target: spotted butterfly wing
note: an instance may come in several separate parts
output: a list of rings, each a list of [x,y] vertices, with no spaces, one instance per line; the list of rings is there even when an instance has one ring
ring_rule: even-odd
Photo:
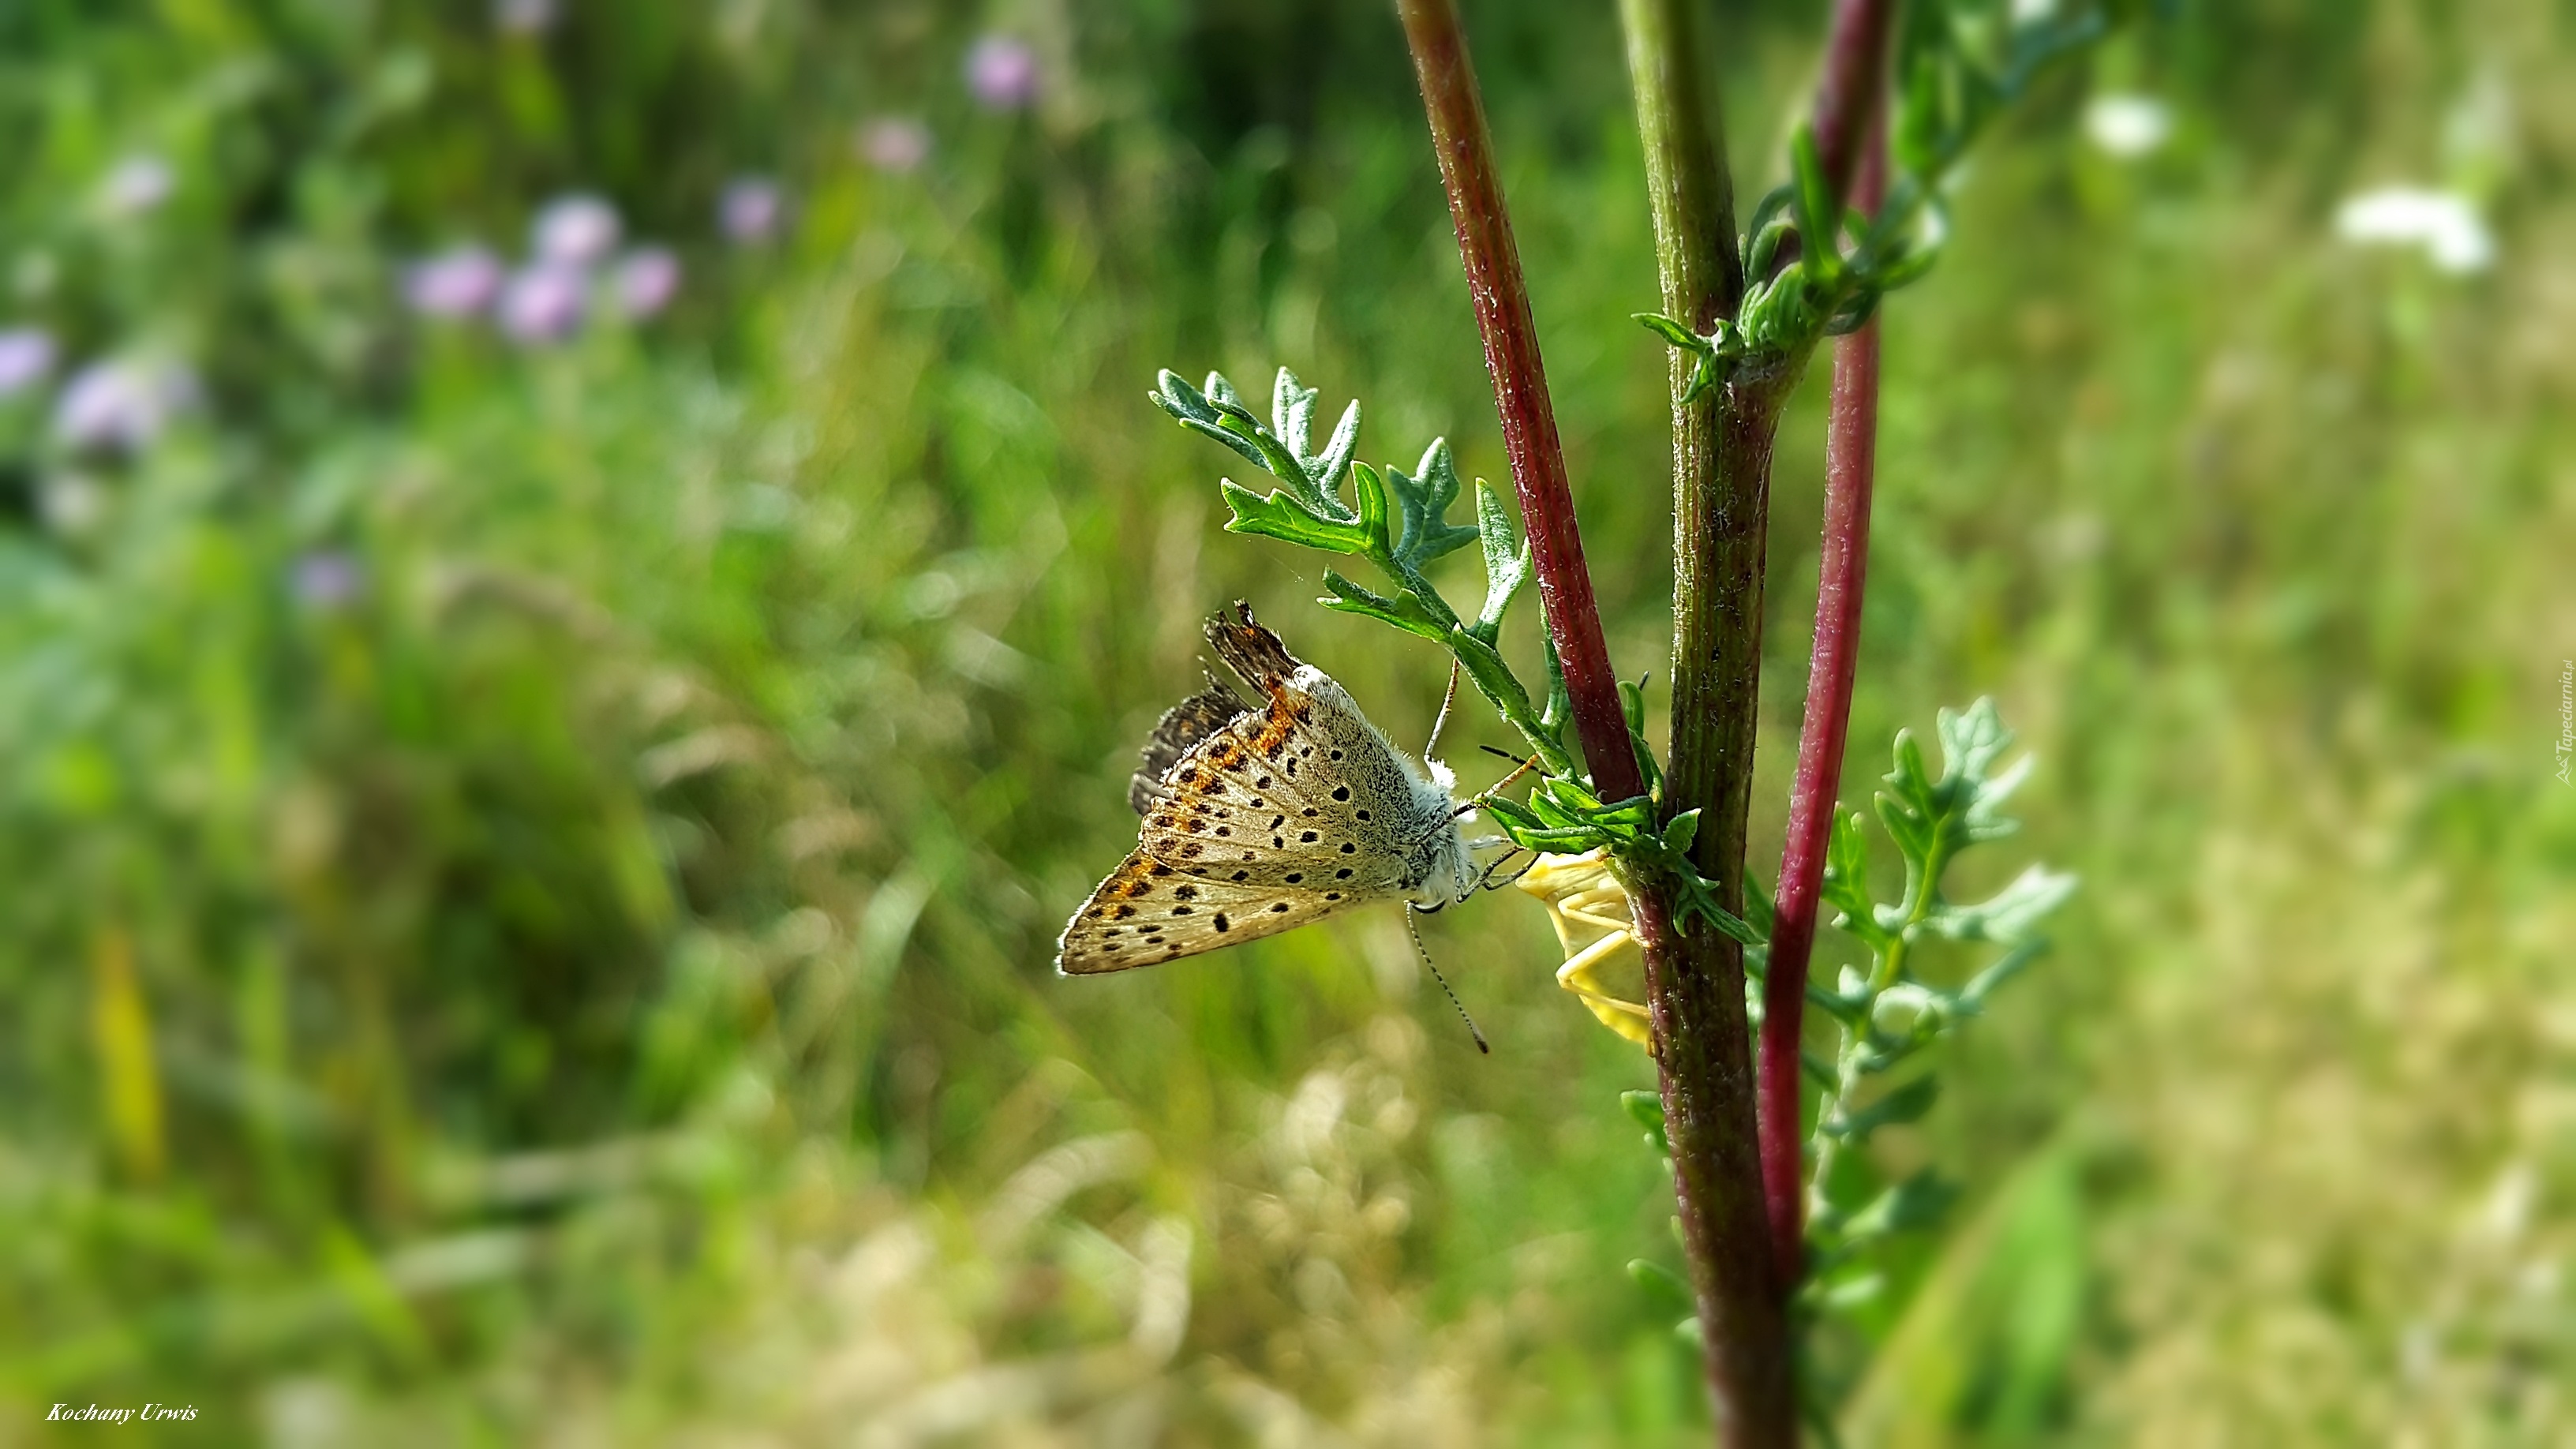
[[[1249,707],[1219,684],[1166,713],[1144,753],[1147,770],[1169,758],[1158,778],[1141,771],[1130,797],[1145,818],[1138,847],[1075,914],[1060,940],[1058,969],[1086,975],[1175,959],[1281,932],[1353,906],[1403,898],[1439,905],[1464,894],[1471,869],[1447,785],[1428,776],[1367,721],[1336,681],[1295,657],[1239,603],[1207,626],[1213,649],[1267,702]],[[1230,701],[1236,711],[1221,723],[1212,722]]]

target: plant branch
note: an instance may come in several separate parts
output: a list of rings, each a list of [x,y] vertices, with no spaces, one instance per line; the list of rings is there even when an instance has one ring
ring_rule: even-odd
[[[1741,944],[1716,930],[1677,936],[1640,901],[1637,910],[1666,1116],[1711,1386],[1724,1441],[1735,1445],[1794,1446],[1797,1418],[1784,1292],[1772,1269],[1760,1174]],[[1675,515],[1674,753],[1662,807],[1666,819],[1701,809],[1692,863],[1725,910],[1740,915],[1751,743],[1750,679],[1758,663],[1763,501],[1776,400],[1727,389],[1691,389],[1695,360],[1677,349],[1672,355]],[[1622,0],[1621,13],[1644,148],[1664,313],[1703,332],[1733,315],[1744,287],[1723,152],[1703,88],[1690,0]]]
[[[1501,428],[1533,560],[1545,622],[1559,654],[1580,742],[1601,798],[1615,800],[1645,794],[1644,779],[1634,755],[1588,574],[1524,280],[1493,160],[1492,143],[1454,0],[1402,0],[1400,7],[1496,395]]]
[[[1801,1148],[1800,1095],[1802,1014],[1819,900],[1842,768],[1860,635],[1874,466],[1879,374],[1879,329],[1876,319],[1836,343],[1828,435],[1818,603],[1809,682],[1771,941],[1758,1060],[1762,1167],[1778,1267],[1784,1282],[1795,1284],[1802,1268],[1805,1177]],[[1883,112],[1860,164],[1853,203],[1873,215],[1884,202],[1886,162]]]
[[[1813,117],[1814,133],[1822,169],[1832,194],[1839,198],[1851,192],[1865,144],[1876,134],[1888,69],[1887,60],[1897,6],[1894,0],[1837,0],[1829,32]]]

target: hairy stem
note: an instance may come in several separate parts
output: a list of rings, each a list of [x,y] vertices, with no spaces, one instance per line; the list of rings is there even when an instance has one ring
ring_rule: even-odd
[[[1876,436],[1880,347],[1877,321],[1836,343],[1829,419],[1818,604],[1809,682],[1773,926],[1759,1055],[1761,1156],[1776,1258],[1783,1281],[1794,1284],[1800,1276],[1803,1246],[1800,1093],[1802,1014],[1826,855],[1844,757],[1861,624]],[[1885,157],[1883,112],[1859,168],[1853,202],[1873,214],[1885,199]]]
[[[1501,427],[1548,630],[1559,653],[1579,739],[1600,797],[1615,801],[1645,793],[1644,779],[1634,755],[1589,578],[1524,279],[1494,163],[1492,143],[1454,0],[1402,0],[1400,7],[1496,395]]]
[[[1798,1426],[1784,1301],[1771,1261],[1758,1153],[1741,946],[1715,930],[1679,937],[1640,904],[1637,917],[1644,942],[1668,1137],[1673,1146],[1684,1233],[1722,1442],[1745,1446],[1794,1446]],[[1684,404],[1693,359],[1677,351],[1672,358],[1675,514],[1674,756],[1664,813],[1702,809],[1694,862],[1727,910],[1739,913],[1752,736],[1751,683],[1758,664],[1763,495],[1776,398],[1746,399],[1716,388]],[[1690,0],[1622,0],[1621,13],[1646,163],[1664,312],[1704,333],[1734,312],[1743,288],[1722,147],[1702,81]]]

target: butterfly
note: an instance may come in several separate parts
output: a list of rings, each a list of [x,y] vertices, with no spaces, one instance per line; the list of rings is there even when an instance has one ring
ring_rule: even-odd
[[[1263,701],[1250,704],[1220,680],[1165,713],[1151,735],[1131,784],[1130,803],[1143,818],[1139,844],[1072,917],[1059,940],[1059,973],[1096,974],[1169,961],[1284,932],[1349,908],[1394,900],[1434,911],[1472,895],[1479,879],[1450,773],[1435,760],[1424,768],[1369,722],[1339,683],[1291,654],[1239,601],[1205,625],[1210,647]]]

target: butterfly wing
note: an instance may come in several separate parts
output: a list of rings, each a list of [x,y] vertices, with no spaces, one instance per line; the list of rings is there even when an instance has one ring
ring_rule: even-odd
[[[1140,850],[1129,855],[1074,916],[1059,941],[1058,971],[1067,974],[1096,974],[1163,962],[1279,933],[1319,919],[1360,901],[1346,893],[1330,901],[1320,892],[1287,892],[1220,879],[1192,877]]]
[[[1129,802],[1139,816],[1148,815],[1163,794],[1160,781],[1189,751],[1251,708],[1227,686],[1211,678],[1206,689],[1163,713],[1140,753],[1140,765],[1131,778]]]

